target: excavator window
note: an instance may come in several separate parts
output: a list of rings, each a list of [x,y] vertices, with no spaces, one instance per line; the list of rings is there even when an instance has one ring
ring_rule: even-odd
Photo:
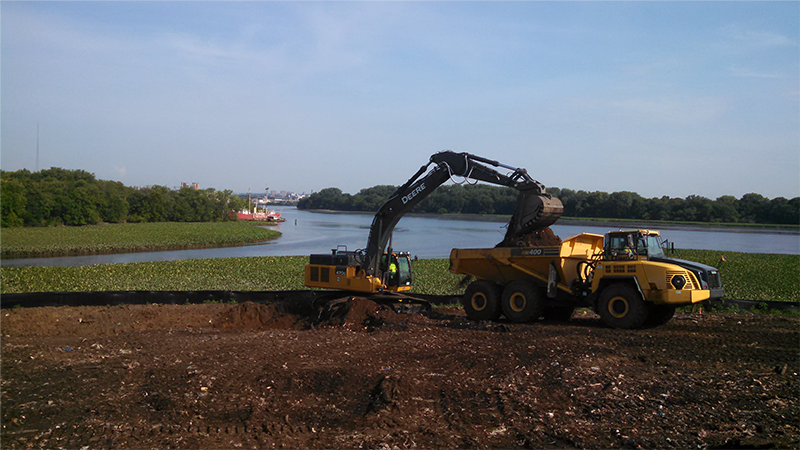
[[[408,256],[403,254],[399,255],[393,254],[392,255],[384,254],[381,259],[381,269],[384,275],[385,282],[387,286],[406,286],[411,284],[411,270]]]
[[[398,271],[397,275],[398,279],[398,286],[410,285],[412,280],[410,263],[408,257],[409,256],[401,256],[397,258],[398,264]]]

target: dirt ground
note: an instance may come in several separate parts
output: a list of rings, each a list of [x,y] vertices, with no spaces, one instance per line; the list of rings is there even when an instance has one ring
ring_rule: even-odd
[[[458,308],[436,309],[431,315],[400,315],[358,298],[332,314],[319,317],[297,314],[279,305],[134,305],[103,307],[69,307],[2,310],[0,324],[2,331],[2,448],[372,448],[376,449],[497,447],[502,448],[800,448],[800,318],[775,315],[678,313],[666,326],[638,331],[612,330],[603,326],[597,316],[579,311],[570,322],[524,324],[471,322]]]

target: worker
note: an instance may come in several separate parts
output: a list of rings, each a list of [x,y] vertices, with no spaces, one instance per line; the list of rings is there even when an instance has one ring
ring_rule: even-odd
[[[625,254],[627,255],[628,259],[632,259],[631,260],[635,258],[635,255],[631,248],[628,246],[626,246],[624,250]]]
[[[624,246],[623,252],[631,260],[635,258],[635,255],[633,251],[630,246],[632,241],[632,236],[629,235]]]
[[[398,278],[396,258],[393,254],[390,257],[390,262],[388,268],[388,282],[387,284],[395,286],[398,284]]]

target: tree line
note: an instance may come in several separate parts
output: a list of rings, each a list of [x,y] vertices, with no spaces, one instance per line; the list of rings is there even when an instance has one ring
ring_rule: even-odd
[[[214,189],[196,190],[189,188],[173,190],[163,186],[154,186],[141,189],[126,187],[122,183],[96,179],[94,175],[86,171],[51,168],[37,172],[31,172],[25,169],[12,172],[0,171],[0,223],[2,227],[25,226],[84,225],[105,222],[113,223],[130,222],[197,222],[230,220],[230,211],[235,211],[246,207],[248,202],[228,190],[218,191]]]
[[[681,221],[694,222],[777,224],[800,225],[800,197],[789,199],[781,197],[770,199],[755,193],[748,193],[739,198],[727,195],[713,200],[701,196],[691,195],[685,198],[672,198],[665,196],[658,198],[645,198],[636,193],[627,191],[609,193],[555,188],[548,188],[547,192],[563,201],[565,217]],[[468,185],[445,185],[434,191],[411,212],[431,213],[512,214],[516,205],[517,191],[511,188],[493,186],[481,184]],[[395,190],[394,186],[380,185],[360,190],[355,196],[344,192],[337,188],[327,188],[300,200],[298,209],[326,209],[348,211],[377,211]]]

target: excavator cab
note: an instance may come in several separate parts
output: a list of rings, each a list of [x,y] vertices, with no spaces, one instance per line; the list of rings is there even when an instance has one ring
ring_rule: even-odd
[[[364,272],[362,264],[362,257],[359,252],[348,251],[344,248],[332,249],[331,254],[314,254],[310,256],[309,264],[305,265],[305,284],[310,287],[375,293],[384,291],[399,292],[411,291],[412,276],[409,253],[405,252],[384,252],[381,258],[379,269],[380,273],[375,276],[367,276]]]
[[[411,282],[412,280],[409,253],[405,252],[385,252],[382,258],[381,265],[383,276],[383,283],[385,290],[397,292],[409,291],[411,288]]]

